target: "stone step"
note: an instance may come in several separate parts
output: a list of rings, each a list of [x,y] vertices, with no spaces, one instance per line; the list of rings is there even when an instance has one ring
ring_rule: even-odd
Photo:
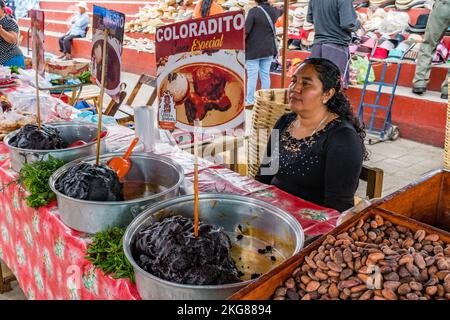
[[[139,11],[139,9],[147,4],[157,4],[159,1],[110,1],[112,0],[104,1],[101,0],[97,1],[86,1],[89,11],[93,11],[93,4],[100,6],[127,14],[133,14]],[[75,5],[79,1],[72,1],[50,0],[40,0],[40,9],[64,10],[76,11]]]
[[[156,75],[156,67],[155,54],[148,52],[138,52],[137,50],[129,48],[124,48],[122,55],[122,71],[138,74]],[[91,49],[91,40],[84,38],[73,39],[72,53],[74,57],[90,59]],[[47,31],[45,33],[45,50],[56,55],[60,55],[59,48],[59,44],[58,39],[64,34],[62,33]],[[21,34],[23,37],[22,46],[26,47],[27,43],[26,41],[27,33],[27,29],[21,26]]]

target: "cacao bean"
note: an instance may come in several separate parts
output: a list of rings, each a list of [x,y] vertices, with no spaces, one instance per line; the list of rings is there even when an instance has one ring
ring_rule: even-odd
[[[305,256],[305,261],[308,265],[311,268],[316,269],[317,267],[316,262],[315,264],[314,260],[307,256]]]
[[[445,277],[450,274],[450,271],[446,270],[442,271],[439,271],[435,274],[438,278],[440,281],[444,281]]]
[[[295,290],[291,289],[289,289],[288,291],[287,289],[286,297],[290,300],[299,300],[300,298],[298,294]]]
[[[382,226],[384,226],[384,220],[380,215],[376,215],[374,219],[375,219],[375,221],[379,227]]]
[[[403,242],[402,247],[405,248],[409,248],[413,246],[414,242],[414,240],[410,238],[408,238]]]
[[[339,277],[340,275],[340,273],[330,270],[331,271],[327,271],[327,275],[330,277]]]
[[[353,270],[352,270],[348,268],[344,269],[340,274],[340,280],[345,280],[350,277],[353,273]]]
[[[414,236],[414,240],[415,239],[419,242],[420,242],[425,239],[426,234],[425,230],[420,230],[422,229],[418,230],[417,230]]]
[[[350,279],[352,280],[347,280],[341,281],[338,283],[338,287],[341,291],[342,290],[346,288],[350,288],[354,286],[359,285],[361,283],[359,279]]]
[[[369,239],[373,241],[374,240],[378,237],[377,236],[375,232],[371,231],[370,230],[367,235]]]
[[[285,286],[289,289],[295,288],[295,280],[292,278],[290,278],[286,280],[284,284],[285,284]]]
[[[311,300],[311,295],[308,293],[304,295],[301,299],[302,300]]]
[[[324,295],[328,292],[328,287],[330,286],[326,285],[321,285],[318,290],[317,290],[319,294]]]
[[[416,277],[416,278],[420,276],[420,273],[419,268],[412,263],[408,263],[406,266],[406,267],[408,271],[412,276]]]
[[[301,282],[305,284],[306,286],[311,280],[311,278],[306,275],[302,275],[300,278]]]
[[[307,285],[305,291],[309,293],[315,291],[320,287],[320,283],[317,281],[310,281]]]
[[[434,296],[437,292],[437,286],[429,286],[425,288],[425,292],[430,296]]]
[[[286,287],[278,287],[275,293],[275,297],[284,297],[286,295],[287,289]]]
[[[419,254],[415,254],[414,257],[414,262],[416,266],[420,269],[422,269],[426,268],[426,264],[425,260],[423,256]]]
[[[329,286],[328,291],[328,293],[331,298],[338,298],[340,292],[335,283],[333,283]]]
[[[400,279],[399,275],[397,273],[393,272],[390,273],[384,276],[384,279],[387,281],[399,281]]]
[[[430,234],[426,236],[425,239],[426,240],[433,242],[439,241],[439,235],[435,234]]]
[[[326,271],[329,270],[329,269],[326,263],[320,260],[316,262],[317,267],[321,269]]]
[[[368,290],[366,291],[360,296],[359,300],[368,300],[372,298],[373,294],[372,290]]]
[[[436,264],[439,270],[446,270],[450,269],[449,263],[447,259],[444,257],[439,257],[436,262]]]
[[[403,255],[400,259],[398,263],[400,264],[398,265],[406,265],[408,263],[413,263],[414,259],[410,254],[406,254],[408,255]]]
[[[397,300],[397,296],[394,291],[388,288],[384,288],[382,291],[382,293],[383,297],[389,300]]]
[[[383,287],[386,288],[393,290],[391,291],[396,291],[399,287],[402,284],[398,281],[386,281],[383,283]]]
[[[443,297],[445,295],[446,291],[443,285],[439,284],[437,286],[437,292],[440,297]]]
[[[397,291],[399,295],[405,295],[411,292],[411,288],[410,288],[408,283],[403,283],[405,284],[401,284],[398,288]]]
[[[433,252],[435,256],[439,255],[443,255],[444,254],[444,250],[441,245],[436,245],[433,250]]]
[[[363,284],[359,285],[358,285],[351,288],[350,290],[352,293],[361,292],[367,290],[367,285]]]
[[[324,273],[319,270],[315,272],[316,279],[317,278],[321,280],[326,280],[328,279],[328,275]]]
[[[422,291],[423,289],[423,287],[421,283],[414,281],[413,281],[409,282],[409,284],[410,288],[414,291]]]
[[[369,254],[368,259],[372,261],[376,264],[377,261],[384,259],[385,255],[383,253],[377,252],[379,253],[373,253]]]
[[[377,222],[374,220],[373,219],[370,223],[370,227],[373,229],[376,229],[378,226]]]
[[[409,300],[419,300],[419,296],[415,293],[408,293],[407,295],[406,293],[406,298]]]

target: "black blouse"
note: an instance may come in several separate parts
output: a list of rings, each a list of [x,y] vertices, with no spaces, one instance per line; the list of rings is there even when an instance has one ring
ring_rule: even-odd
[[[354,195],[358,186],[363,160],[362,144],[359,136],[351,123],[344,119],[337,118],[327,124],[323,129],[318,131],[311,136],[300,139],[296,139],[289,134],[288,127],[296,118],[296,113],[289,113],[281,117],[273,128],[278,130],[278,137],[273,134],[277,131],[273,130],[268,145],[267,154],[255,179],[261,182],[273,185],[291,194],[316,204],[335,209],[341,212],[354,206]],[[272,137],[277,142],[270,151]],[[279,157],[275,156],[278,150]]]

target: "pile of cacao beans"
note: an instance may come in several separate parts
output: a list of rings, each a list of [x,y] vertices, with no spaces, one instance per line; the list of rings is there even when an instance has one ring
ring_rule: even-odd
[[[355,226],[336,236],[328,235],[326,239],[317,250],[312,251],[285,282],[283,286],[277,288],[272,299],[279,300],[311,300],[315,299],[326,300],[332,299],[353,300],[411,300],[450,299],[450,244],[445,244],[440,238],[438,234],[428,234],[424,229],[413,232],[408,228],[394,224],[377,215],[366,220],[361,219]]]

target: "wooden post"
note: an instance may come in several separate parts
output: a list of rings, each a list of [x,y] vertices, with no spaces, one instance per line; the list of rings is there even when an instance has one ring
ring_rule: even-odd
[[[450,98],[449,98],[448,103],[447,111],[446,128],[445,140],[445,144],[444,151],[445,149],[444,156],[444,169],[449,170],[450,170]],[[450,97],[450,79],[449,77],[448,82],[449,86],[448,89],[449,97]]]
[[[33,56],[36,58],[34,59],[35,65],[35,72],[36,92],[36,99],[37,97],[36,106],[37,120],[38,130],[40,130],[41,129],[40,104],[39,79],[38,68],[38,62],[37,43],[37,39],[33,39]]]
[[[281,88],[285,88],[286,67],[287,55],[287,42],[288,28],[289,18],[288,20],[289,14],[289,0],[284,0],[284,14],[283,31],[283,35],[282,56],[282,71]]]
[[[99,101],[97,109],[98,119],[98,126],[96,152],[96,165],[99,165],[100,149],[101,141],[102,115],[103,100],[104,96],[105,89],[106,73],[106,69],[107,65],[106,62],[108,58],[107,49],[108,36],[109,30],[105,27],[104,34],[104,39],[102,55],[102,64],[101,83],[101,87]]]
[[[200,134],[199,132],[201,129],[201,123],[199,120],[195,120],[194,123],[194,237],[198,237],[199,214],[199,200],[198,177],[198,154],[199,150],[198,142]]]

